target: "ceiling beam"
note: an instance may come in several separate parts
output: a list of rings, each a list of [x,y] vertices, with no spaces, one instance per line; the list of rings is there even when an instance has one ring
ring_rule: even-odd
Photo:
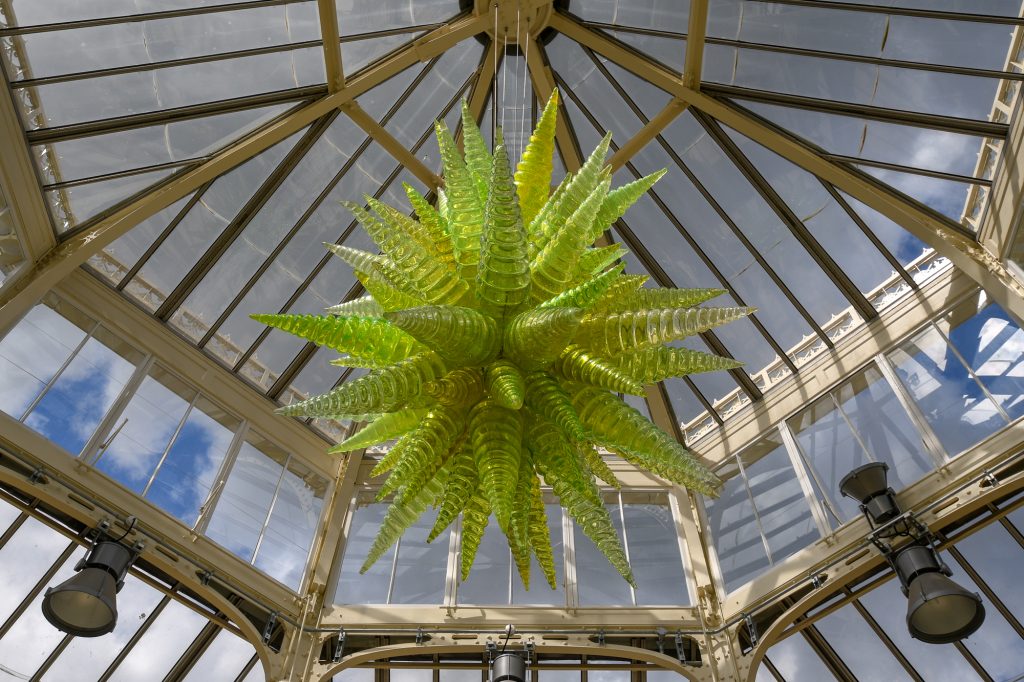
[[[577,20],[556,12],[549,21],[552,27],[622,67],[657,86],[832,185],[894,221],[950,261],[986,289],[995,300],[1019,319],[1024,320],[1024,286],[1012,276],[1003,263],[955,223],[849,166],[828,160],[819,150],[741,109],[684,85],[680,77],[609,37],[583,26]]]
[[[548,61],[544,52],[537,40],[529,40],[527,46],[527,60],[534,91],[540,103],[546,103],[555,87],[555,80]],[[564,165],[568,172],[577,172],[582,164],[581,156],[568,126],[564,104],[560,104],[560,111],[557,118],[555,136],[557,145]]]
[[[683,75],[683,83],[688,87],[699,90],[701,83],[703,58],[708,10],[708,0],[691,0],[690,6]]]
[[[398,140],[353,100],[348,102],[341,107],[342,111],[358,126],[371,137],[392,156],[429,188],[436,190],[441,184],[441,179],[432,171],[424,165],[417,156]]]
[[[5,78],[2,78],[3,91],[0,95],[0,139],[8,142],[0,156],[0,184],[13,215],[15,231],[25,259],[32,263],[56,245],[55,234],[30,149],[27,144],[14,96]]]
[[[0,291],[0,329],[4,329],[22,314],[48,290],[95,254],[135,226],[211,180],[227,172],[336,109],[416,63],[430,60],[464,39],[472,37],[486,29],[489,17],[466,15],[427,34],[391,54],[346,83],[344,88],[301,108],[224,149],[202,164],[117,210],[103,220],[44,253],[9,286]]]
[[[320,23],[327,83],[329,93],[335,93],[343,89],[345,84],[337,12],[335,0],[317,0],[318,5],[319,23]]]
[[[472,92],[467,103],[474,121],[479,125],[481,121],[486,104],[493,89],[495,78],[500,61],[498,52],[499,42],[491,39],[485,51],[475,77]],[[464,123],[459,128],[455,143],[462,149],[464,133]]]
[[[649,143],[659,136],[686,108],[686,103],[680,99],[674,98],[660,111],[652,118],[610,157],[608,163],[614,172],[621,168]]]

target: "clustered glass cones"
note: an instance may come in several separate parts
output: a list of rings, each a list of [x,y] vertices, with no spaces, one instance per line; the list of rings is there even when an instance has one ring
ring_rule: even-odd
[[[673,346],[673,342],[748,315],[751,308],[699,307],[724,290],[644,288],[647,277],[623,274],[621,247],[591,247],[595,240],[665,173],[659,172],[614,189],[605,161],[611,136],[605,138],[581,168],[550,192],[558,92],[549,101],[514,173],[499,131],[492,155],[463,103],[464,156],[443,123],[435,126],[446,179],[435,208],[411,187],[405,187],[417,219],[375,200],[346,204],[380,248],[380,255],[332,244],[327,247],[353,267],[369,296],[334,306],[324,315],[253,315],[257,320],[345,354],[334,363],[370,369],[368,374],[324,394],[280,409],[280,414],[370,422],[330,452],[346,452],[398,439],[372,473],[387,476],[379,495],[394,497],[362,570],[367,570],[431,504],[439,509],[431,541],[462,514],[461,575],[467,577],[486,526],[493,517],[507,537],[518,571],[527,590],[532,553],[554,589],[554,560],[541,493],[541,476],[580,528],[631,585],[634,578],[596,482],[619,485],[598,447],[674,483],[713,496],[720,482],[679,443],[617,397],[616,393],[643,394],[643,385],[686,374],[734,368],[737,361]]]

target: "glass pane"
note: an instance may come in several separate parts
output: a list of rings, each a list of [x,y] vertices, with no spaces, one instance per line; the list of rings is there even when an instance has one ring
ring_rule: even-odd
[[[87,330],[92,328],[92,322],[76,311],[74,317],[69,318],[54,309],[52,305],[41,303],[32,308],[27,314],[0,342],[0,409],[16,419],[20,419],[33,400],[37,397],[85,337]]]
[[[637,605],[685,605],[690,603],[680,550],[680,538],[667,499],[656,500],[652,504],[632,503],[626,500],[623,506],[631,563],[637,585],[636,594]]]
[[[906,600],[900,590],[898,580],[892,578],[859,599],[880,626],[922,677],[926,680],[954,679],[967,681],[979,679],[971,666],[953,646],[940,646],[924,643],[911,637],[906,625]],[[957,581],[962,574],[958,572]]]
[[[277,166],[301,136],[300,131],[215,180],[150,257],[123,290],[150,310],[156,310],[189,270],[182,263],[194,264],[198,260]]]
[[[69,544],[69,540],[36,519],[28,518],[0,550],[0,584],[4,585],[0,593],[0,622],[5,621],[14,611],[46,570],[48,570]],[[7,507],[7,503],[0,503]]]
[[[706,500],[708,519],[724,581],[728,592],[748,582],[767,568],[770,562],[762,537],[758,529],[756,516],[742,475],[738,474],[725,481],[719,497]]]
[[[511,566],[511,556],[507,540],[492,516],[478,548],[472,568],[467,580],[459,583],[457,597],[458,604],[505,605],[509,604],[510,575],[513,582],[521,579]]]
[[[633,606],[633,599],[630,586],[594,544],[580,529],[577,523],[573,523],[578,597],[581,606],[613,605]],[[622,518],[619,505],[617,501],[605,503],[621,543],[623,538]]]
[[[998,611],[990,604],[986,604],[986,613],[985,620],[980,629],[962,642],[966,647],[979,661],[983,667],[994,679],[1004,682],[1019,679],[1024,672],[1024,641]],[[953,580],[969,591],[981,594],[981,590],[965,571],[955,570],[958,566],[953,557],[943,552],[943,559],[954,571]]]
[[[46,192],[46,197],[57,225],[58,232],[62,233],[90,219],[109,208],[135,195],[156,183],[170,176],[177,169],[162,169],[154,171],[77,185]]]
[[[120,663],[108,680],[131,682],[139,680],[150,680],[161,679],[178,660],[209,620],[176,601],[171,601],[135,645],[124,661]]]
[[[911,679],[905,670],[852,605],[847,605],[818,622],[815,626],[859,680],[884,680],[891,681]]]
[[[1005,422],[996,408],[969,374],[961,361],[934,327],[929,327],[893,351],[889,356],[895,366],[897,374],[949,454],[954,456],[1002,427]]]
[[[218,500],[206,533],[211,538],[246,561],[251,561],[284,470],[283,465],[288,456],[277,447],[257,436],[250,436],[242,445]]]
[[[59,31],[51,31],[25,35],[22,39],[26,57],[35,78],[92,70],[150,64],[167,60],[200,57],[207,55],[317,39],[315,10],[304,3],[297,3],[290,6],[271,6],[136,22],[125,22]],[[134,8],[129,13],[153,6],[148,3]]]
[[[142,493],[171,441],[177,434],[178,429],[196,394],[194,390],[159,366],[154,366],[135,393],[114,427],[116,432],[107,449],[98,454],[97,467],[135,492]]]
[[[429,544],[426,540],[434,525],[437,513],[436,509],[428,509],[401,537],[395,571],[391,603],[396,604],[441,604],[444,599],[445,581],[450,541],[450,531],[443,532]]]
[[[110,406],[120,393],[143,357],[141,353],[103,328],[99,328],[77,354],[43,398],[32,410],[25,423],[74,455],[79,453]]]
[[[545,510],[549,535],[552,542],[556,589],[551,589],[535,556],[531,552],[530,590],[525,590],[517,575],[513,576],[512,585],[512,605],[550,605],[561,606],[566,604],[563,573],[564,569],[564,548],[562,528],[563,511],[559,504],[545,504]]]
[[[388,593],[395,551],[394,545],[362,575],[359,571],[380,528],[389,505],[384,503],[371,503],[355,507],[345,543],[344,552],[335,602],[339,604],[386,604],[388,600]]]
[[[949,322],[952,326],[948,333],[950,340],[975,374],[1005,411],[1014,419],[1024,414],[1024,333],[1006,312],[996,304],[989,304],[972,316],[967,317],[978,303],[973,297],[963,307],[950,314]]]
[[[868,367],[842,386],[823,397],[789,422],[805,460],[811,467],[815,484],[832,510],[838,513],[840,523],[860,515],[858,503],[839,494],[839,482],[849,471],[870,461],[883,461],[890,465],[890,485],[898,490],[917,480],[932,468],[931,461],[924,448],[923,442],[891,388],[875,367]]]
[[[785,447],[772,437],[760,442],[757,447],[743,452],[742,458],[760,455],[759,451],[771,447],[771,451],[745,467],[746,477],[763,532],[772,555],[772,562],[776,563],[819,538],[819,533]]]
[[[795,634],[773,645],[766,655],[786,679],[795,681],[812,680],[819,682],[836,679],[801,634]]]
[[[190,527],[195,523],[201,506],[207,500],[219,470],[241,421],[222,410],[203,396],[199,395],[157,472],[146,494],[147,498],[171,513]]]
[[[276,579],[294,589],[298,589],[317,527],[328,485],[326,480],[292,457],[281,480],[271,515],[253,563]]]
[[[103,646],[96,646],[96,640],[89,638],[74,638],[46,674],[44,679],[56,682],[76,682],[80,680],[100,679],[103,673],[160,602],[162,594],[133,576],[129,575],[122,590],[117,595],[118,620],[113,632],[103,636]]]
[[[219,680],[231,680],[235,679],[244,666],[254,655],[254,646],[247,641],[227,631],[221,631],[195,664],[184,679],[196,682],[205,682]]]
[[[1021,569],[1024,564],[1024,550],[998,521],[958,541],[955,547],[961,552],[968,563],[992,589],[1003,603],[1018,620],[1024,620],[1024,593],[1019,588],[1019,580]],[[961,573],[958,569],[958,565],[955,563],[950,566],[956,573],[952,579],[958,580]],[[995,610],[994,606],[986,603],[986,612]]]
[[[44,618],[41,605],[44,591],[40,592],[0,641],[0,660],[5,662],[5,672],[12,672],[11,677],[15,679],[27,679],[42,664],[64,637],[64,633],[51,626]],[[61,566],[49,583],[54,586],[73,576],[75,564],[86,554],[84,548],[78,548]],[[19,557],[19,565],[23,559]],[[56,535],[55,531],[47,530]]]
[[[100,135],[70,139],[35,148],[37,155],[46,151],[45,163],[40,162],[44,182],[48,184],[70,181],[154,165],[186,160],[207,155],[285,111],[288,105],[246,110]]]
[[[348,668],[336,674],[332,677],[333,682],[374,682],[375,677],[375,673],[374,669],[366,668]]]

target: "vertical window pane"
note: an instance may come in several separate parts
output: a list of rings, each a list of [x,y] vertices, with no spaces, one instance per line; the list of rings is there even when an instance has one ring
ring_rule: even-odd
[[[175,516],[188,526],[194,525],[201,507],[207,499],[234,436],[240,425],[240,420],[224,411],[202,396],[199,395],[146,493],[146,497]]]
[[[7,335],[0,343],[0,409],[19,420],[29,406],[85,337],[93,323],[81,313],[67,305],[54,300],[34,306],[28,313]],[[59,306],[60,313],[54,306]]]
[[[745,462],[767,448],[771,450],[745,467],[746,478],[774,564],[801,549],[818,538],[819,534],[802,489],[785,448],[773,435],[741,455]]]
[[[250,436],[242,445],[219,498],[207,531],[209,537],[246,561],[251,561],[282,475],[287,455],[277,447],[259,437]]]
[[[517,575],[512,576],[512,604],[517,605],[565,605],[566,601],[564,587],[564,548],[562,528],[562,507],[557,504],[545,504],[548,531],[551,539],[553,560],[555,571],[556,590],[551,589],[535,556],[531,553],[530,586],[529,591],[525,590]]]
[[[748,582],[771,565],[761,534],[758,529],[756,517],[742,474],[737,474],[725,481],[719,497],[706,503],[709,523],[724,581],[728,591]]]
[[[1005,424],[994,404],[986,397],[960,360],[934,327],[929,327],[890,353],[890,357],[901,381],[910,393],[948,453],[953,456],[993,433]]]
[[[298,589],[317,527],[328,485],[325,480],[293,457],[284,472],[268,523],[256,554],[254,564],[276,579],[294,589]]]
[[[357,507],[353,513],[344,549],[344,555],[335,600],[338,604],[386,604],[395,550],[393,545],[364,575],[359,573],[360,568],[367,555],[375,537],[382,524],[388,505],[383,503],[368,503]]]
[[[441,604],[444,599],[445,582],[450,541],[450,531],[443,532],[429,544],[425,541],[433,527],[437,514],[437,510],[429,509],[402,535],[398,552],[391,603],[398,604]]]
[[[900,489],[917,480],[933,468],[921,437],[890,387],[876,368],[872,366],[857,374],[847,383],[823,397],[789,422],[804,457],[812,470],[814,483],[825,488],[819,492],[838,515],[841,523],[860,515],[857,503],[839,493],[839,484],[843,476],[855,468],[871,461],[884,461],[890,466],[889,481],[894,488]]]
[[[117,420],[116,433],[107,449],[100,452],[97,467],[137,493],[143,492],[169,444],[176,433],[195,395],[195,391],[162,368],[155,366],[141,384],[122,414]]]
[[[103,328],[98,328],[27,417],[25,423],[72,454],[79,454],[101,419],[122,390],[135,369],[136,364],[142,360],[142,354]]]
[[[623,508],[632,569],[637,583],[636,594],[637,605],[685,605],[691,603],[686,583],[680,551],[679,536],[668,501],[663,493],[654,494],[650,502],[630,502],[624,492],[624,503]]]
[[[962,322],[960,318],[973,309],[976,300],[968,301],[969,309],[963,313],[955,310],[950,316],[950,323],[954,326],[949,332],[950,340],[979,379],[1013,420],[1024,413],[1024,333],[1012,319],[997,305],[991,304]]]
[[[630,586],[589,538],[574,524],[575,560],[579,602],[582,606],[605,605],[618,605],[633,606],[633,599]],[[621,543],[624,535],[618,500],[605,504]]]
[[[511,566],[511,557],[507,540],[492,516],[478,548],[472,569],[466,581],[460,583],[457,595],[458,604],[467,604],[491,605],[496,604],[505,605],[509,604],[510,572],[515,573]],[[519,581],[519,575],[511,575],[511,581]]]

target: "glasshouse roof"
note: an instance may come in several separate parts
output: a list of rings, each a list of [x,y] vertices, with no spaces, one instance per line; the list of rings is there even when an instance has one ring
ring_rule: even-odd
[[[533,680],[655,680],[671,671],[693,680],[1012,679],[1024,673],[1024,604],[1012,578],[1024,564],[1022,441],[1024,437],[1024,131],[1018,97],[1024,74],[1024,9],[1014,0],[767,0],[0,0],[0,37],[5,85],[0,101],[0,552],[0,676],[14,679],[375,680],[486,680],[497,643],[524,653]],[[407,185],[436,205],[449,181],[434,132],[440,120],[464,146],[463,105],[493,150],[499,135],[515,165],[557,90],[553,187],[580,168],[608,132],[612,188],[665,169],[665,175],[597,239],[650,287],[725,289],[714,305],[752,308],[751,314],[675,344],[737,361],[721,371],[667,378],[624,400],[690,450],[724,482],[716,498],[702,496],[601,450],[621,486],[599,488],[637,582],[623,582],[546,483],[541,493],[555,554],[556,586],[523,591],[501,531],[489,525],[470,578],[459,576],[463,522],[427,541],[436,512],[427,512],[366,574],[358,571],[388,510],[371,471],[390,447],[385,443],[340,456],[326,451],[361,428],[361,420],[278,416],[274,411],[355,381],[374,368],[334,364],[339,352],[252,319],[253,313],[312,314],[368,295],[362,279],[324,244],[377,253],[379,246],[342,202],[379,200],[411,215]],[[881,550],[909,539],[933,547],[956,581],[986,603],[983,629],[955,644],[926,644],[907,633],[895,559]],[[103,536],[134,548],[113,633],[93,639],[59,631],[42,616],[46,590],[77,574],[76,564]],[[905,534],[880,536],[866,502],[843,494],[846,473],[870,462],[885,462]]]

